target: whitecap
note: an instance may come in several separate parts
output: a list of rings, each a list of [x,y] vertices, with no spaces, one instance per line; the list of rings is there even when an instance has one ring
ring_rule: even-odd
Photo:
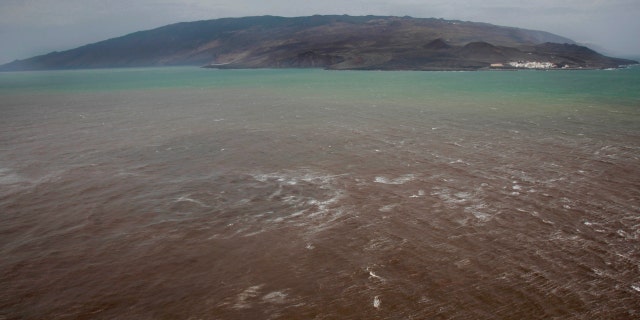
[[[400,185],[405,183],[416,179],[416,176],[413,174],[406,174],[399,177],[392,179],[382,176],[376,176],[374,180],[374,182],[383,184]]]
[[[464,161],[460,159],[458,159],[454,161],[451,161],[448,163],[453,164],[460,164],[469,165],[469,163]]]
[[[441,188],[435,187],[436,191],[432,191],[431,195],[436,196],[447,204],[451,205],[463,203],[469,200],[471,194],[467,192],[458,192],[453,195],[451,190],[447,188]]]
[[[186,196],[182,196],[175,200],[175,203],[182,202],[189,202],[194,203],[200,206],[209,208],[207,207],[211,207],[198,200],[193,199],[188,196],[190,195],[184,195]]]
[[[373,302],[373,306],[374,308],[379,309],[381,304],[381,300],[380,300],[379,296],[375,296]]]
[[[339,204],[346,191],[336,186],[336,178],[345,175],[328,175],[308,169],[301,169],[297,170],[288,170],[270,173],[255,173],[250,175],[257,181],[271,185],[275,189],[266,200],[279,202],[288,205],[289,209],[280,210],[279,217],[269,220],[270,222],[291,223],[304,227],[323,228],[335,220],[344,213]]]
[[[261,285],[251,286],[239,294],[238,294],[236,298],[236,302],[233,307],[235,309],[245,309],[250,308],[250,303],[247,301],[258,296],[259,294],[259,290],[265,285]]]
[[[457,192],[455,195],[456,197],[462,201],[468,200],[471,196],[472,195],[468,192]]]
[[[287,298],[287,294],[281,291],[275,291],[267,294],[262,297],[262,300],[269,303],[277,304],[281,304],[286,303]]]
[[[593,268],[592,271],[598,276],[602,277],[606,276],[606,273],[602,270],[595,268]]]
[[[392,210],[398,206],[398,204],[388,204],[390,205],[386,205],[379,208],[378,211],[387,213],[392,211]]]
[[[376,275],[368,266],[366,270],[367,270],[369,274],[369,278],[374,278],[372,279],[378,280],[384,282],[385,280],[385,279],[377,275]]]

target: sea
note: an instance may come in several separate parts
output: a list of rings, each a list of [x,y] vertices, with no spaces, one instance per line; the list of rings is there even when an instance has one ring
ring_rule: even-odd
[[[220,70],[183,67],[0,73],[0,319],[628,319],[640,319],[640,66],[623,69],[601,70],[446,72],[385,71],[330,71],[314,69]]]

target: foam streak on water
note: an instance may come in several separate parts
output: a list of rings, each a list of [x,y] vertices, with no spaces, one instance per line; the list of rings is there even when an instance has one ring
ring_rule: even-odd
[[[314,71],[211,71],[164,70],[181,80],[166,88],[94,88],[1,90],[0,158],[0,319],[521,319],[632,319],[640,316],[640,121],[638,84],[601,90],[601,95],[585,90],[588,78],[634,79],[625,71],[571,73],[338,73]],[[108,75],[126,82],[131,73],[148,72],[150,78],[160,76],[158,69],[125,71]],[[89,74],[51,73],[51,77],[62,80]],[[564,82],[582,86],[580,90],[558,87]],[[189,73],[202,82],[191,83]]]

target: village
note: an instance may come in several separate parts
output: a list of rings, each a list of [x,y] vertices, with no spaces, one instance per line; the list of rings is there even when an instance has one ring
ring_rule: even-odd
[[[551,62],[526,61],[514,61],[506,64],[502,63],[494,63],[489,66],[492,68],[512,68],[533,69],[552,69],[559,68],[559,66]],[[567,65],[560,67],[565,69],[570,67]]]

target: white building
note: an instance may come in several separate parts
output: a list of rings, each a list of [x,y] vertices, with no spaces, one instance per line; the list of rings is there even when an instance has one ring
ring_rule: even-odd
[[[516,62],[509,62],[509,66],[517,68],[536,69],[546,69],[557,68],[557,67],[554,63],[548,62],[526,61],[520,61]]]

